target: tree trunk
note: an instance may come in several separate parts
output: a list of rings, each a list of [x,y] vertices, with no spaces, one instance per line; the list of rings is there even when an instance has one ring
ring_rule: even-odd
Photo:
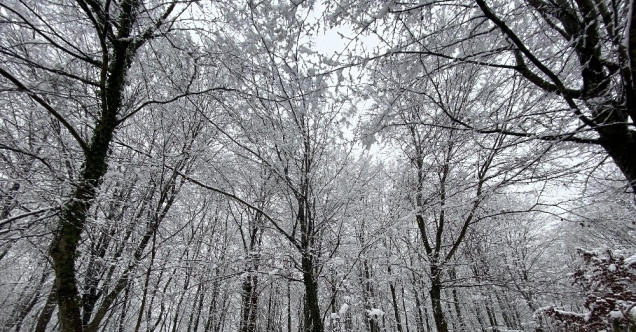
[[[627,179],[633,192],[636,193],[636,143],[635,134],[628,129],[628,127],[623,124],[612,126],[597,130],[599,134],[602,147],[606,150],[609,155]]]
[[[19,296],[18,301],[16,301],[15,307],[5,325],[6,330],[10,330],[15,329],[15,331],[20,331],[24,320],[29,313],[41,297],[41,291],[49,275],[49,271],[47,269],[42,275],[31,296],[27,295],[28,288],[24,289]],[[32,282],[36,275],[32,275],[28,282]]]
[[[431,331],[431,327],[429,317],[428,311],[425,305],[424,307],[423,305],[424,317],[426,325],[426,331]]]
[[[399,307],[396,294],[395,287],[393,283],[394,282],[389,281],[389,285],[391,296],[396,323],[396,327],[398,332],[403,332],[403,330],[399,313]],[[389,265],[388,270],[389,278],[391,275],[391,268]]]
[[[416,331],[418,332],[422,332],[422,331],[424,324],[424,319],[422,311],[422,306],[417,289],[418,286],[414,284],[413,291],[415,300],[416,314]],[[427,328],[427,332],[429,330],[428,326]]]
[[[456,314],[457,318],[457,322],[456,322],[459,327],[460,330],[462,330],[466,327],[463,321],[463,318],[459,301],[459,297],[458,293],[457,288],[452,288],[452,293],[454,305],[454,307]],[[456,275],[455,268],[450,269],[451,276],[455,281],[457,277]]]
[[[292,323],[291,294],[291,282],[289,279],[287,282],[287,332],[292,332]]]
[[[255,332],[256,330],[258,303],[258,294],[257,290],[258,282],[258,276],[253,271],[249,271],[243,282],[242,287],[243,294],[240,330],[242,332]]]
[[[372,278],[372,273],[371,268],[367,259],[363,257],[362,261],[364,286],[364,297],[365,309],[368,310],[372,309],[375,304],[375,293],[371,278]],[[379,332],[379,327],[377,321],[370,316],[367,316],[366,321],[367,331],[372,332]],[[364,243],[363,239],[360,239],[360,243]]]
[[[324,331],[318,298],[318,286],[314,276],[314,268],[312,253],[310,252],[304,252],[302,257],[303,279],[306,294],[305,301],[305,314],[306,312],[305,332],[322,332]]]
[[[507,329],[511,329],[516,327],[514,323],[509,314],[510,314],[509,309],[506,302],[502,301],[502,300],[499,294],[495,289],[493,292],[501,313],[505,326]]]
[[[405,297],[406,299],[405,292],[404,283],[401,284],[401,285],[402,305],[404,313],[405,319],[405,326],[406,332],[410,332],[408,314],[409,310],[408,312],[406,305],[406,302]]]
[[[204,281],[200,281],[201,292],[199,296],[199,300],[197,304],[197,306],[194,323],[193,324],[193,332],[197,332],[198,331],[201,314],[203,307],[204,300],[205,294],[205,289],[202,285]]]
[[[125,330],[125,323],[128,306],[129,302],[130,288],[130,283],[124,292],[124,297],[122,303],[122,308],[119,323],[119,332],[124,332]]]
[[[190,314],[188,319],[187,328],[186,332],[189,332],[193,330],[193,328],[196,312],[196,308],[199,302],[198,300],[200,296],[202,291],[202,287],[203,283],[199,282],[197,286],[197,289],[195,293],[194,298],[192,302],[194,307],[190,310]]]
[[[496,329],[498,325],[496,314],[492,308],[488,303],[492,303],[492,299],[490,295],[488,295],[487,300],[484,301],[484,305],[489,319],[490,325],[490,329]]]
[[[444,316],[442,303],[441,300],[441,295],[442,287],[440,278],[439,274],[440,272],[435,266],[431,266],[431,277],[432,275],[431,283],[431,287],[429,291],[432,307],[433,312],[433,316],[436,326],[437,332],[448,332],[448,325]]]
[[[75,262],[78,255],[77,251],[89,212],[108,167],[108,150],[115,131],[119,123],[118,115],[123,102],[123,96],[129,67],[136,51],[144,40],[134,42],[130,39],[141,3],[133,0],[121,1],[120,13],[117,24],[118,32],[110,50],[102,50],[110,53],[110,60],[102,65],[107,74],[103,79],[101,87],[102,102],[99,117],[95,123],[90,142],[84,146],[84,161],[73,192],[66,200],[61,209],[58,227],[54,235],[49,251],[53,264],[55,275],[55,283],[60,328],[60,332],[83,332],[80,298],[76,278]]]

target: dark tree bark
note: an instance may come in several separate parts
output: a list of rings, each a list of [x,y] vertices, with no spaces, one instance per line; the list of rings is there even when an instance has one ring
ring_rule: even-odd
[[[256,213],[248,222],[248,226],[247,239],[243,234],[243,243],[247,258],[246,274],[242,284],[242,300],[241,313],[240,332],[255,332],[257,328],[259,294],[258,285],[259,280],[257,272],[260,261],[260,254],[262,214]]]
[[[88,69],[81,73],[67,73],[63,70],[55,71],[64,80],[71,78],[84,85],[86,91],[94,91],[99,100],[97,104],[86,105],[86,113],[94,114],[95,121],[86,125],[88,142],[80,133],[62,111],[56,110],[56,103],[51,102],[37,91],[31,90],[29,86],[37,86],[33,82],[23,83],[20,78],[0,67],[0,75],[16,86],[19,92],[24,93],[45,110],[68,130],[82,151],[82,164],[77,176],[73,175],[73,189],[65,199],[60,209],[57,226],[49,250],[54,272],[54,286],[58,308],[60,332],[83,331],[87,325],[99,294],[94,291],[95,280],[88,280],[91,290],[83,301],[79,292],[75,263],[78,256],[78,248],[91,208],[108,169],[109,148],[115,132],[126,116],[121,118],[129,69],[137,52],[154,34],[175,8],[176,2],[168,3],[166,10],[160,14],[160,19],[139,32],[138,15],[146,10],[141,0],[123,0],[117,3],[79,0],[75,5],[65,5],[64,10],[77,10],[72,16],[81,21],[90,22],[95,40],[91,43],[95,50],[85,51],[82,46],[74,45],[67,32],[53,30],[59,27],[53,22],[28,22],[29,18],[10,8],[11,12],[25,22],[24,26],[33,30],[33,35],[43,37],[51,43],[52,47],[69,57],[68,63],[75,62]],[[38,64],[23,61],[19,56],[14,56],[18,60],[39,69]],[[87,54],[97,53],[102,56],[98,60]],[[99,73],[98,79],[91,81],[92,73]],[[48,16],[38,16],[38,20],[46,20]],[[36,13],[34,9],[23,3],[31,12]],[[63,40],[58,44],[54,43],[56,38]],[[88,279],[96,277],[89,272]]]
[[[465,328],[464,324],[462,312],[461,310],[460,299],[457,289],[458,288],[452,288],[453,303],[457,318],[457,322],[455,322],[459,325],[459,329],[462,330]],[[455,268],[450,268],[451,277],[454,281],[457,278]]]
[[[303,279],[306,294],[305,301],[305,315],[306,319],[304,332],[320,332],[324,331],[323,323],[319,306],[317,280],[315,279],[314,270],[315,269],[313,256],[313,252],[304,252],[302,257]]]
[[[309,143],[306,143],[304,154],[304,172],[302,175],[304,182],[301,186],[301,190],[296,198],[298,211],[296,216],[300,229],[300,243],[301,265],[303,277],[303,283],[305,290],[305,302],[304,315],[305,319],[304,332],[324,332],[324,327],[322,317],[319,305],[318,288],[318,282],[316,274],[317,269],[315,264],[317,259],[316,244],[316,232],[314,222],[315,222],[310,203],[308,200],[310,187],[308,176],[311,169]]]
[[[396,294],[395,286],[393,282],[389,281],[389,285],[391,296],[394,313],[394,315],[396,323],[396,328],[398,332],[403,332],[403,330],[399,312],[399,306]],[[389,264],[388,271],[388,275],[391,276],[391,268]]]
[[[557,29],[554,22],[559,22],[563,28],[559,34],[569,45],[580,66],[579,72],[567,73],[578,76],[583,85],[581,89],[569,89],[564,79],[546,63],[540,60],[524,42],[518,33],[483,0],[476,0],[477,4],[486,18],[490,20],[506,37],[515,56],[517,64],[512,68],[541,90],[559,94],[570,108],[574,116],[579,119],[584,126],[596,132],[599,138],[592,142],[600,145],[612,159],[628,181],[632,191],[636,194],[636,134],[630,128],[630,122],[636,121],[636,67],[631,66],[636,62],[636,28],[634,9],[624,11],[632,14],[631,18],[619,18],[617,12],[588,0],[574,2],[533,0],[528,2],[545,21],[546,29]],[[632,25],[624,28],[624,36],[617,35],[620,27],[614,25],[621,20]],[[559,139],[572,140],[576,133],[569,135],[562,135]],[[613,51],[608,54],[603,54],[604,47]],[[532,71],[536,69],[540,75]]]
[[[443,286],[441,282],[440,271],[435,265],[431,265],[430,271],[431,273],[431,284],[429,292],[432,308],[434,321],[438,332],[448,332],[448,325],[443,311],[442,298],[441,298]]]

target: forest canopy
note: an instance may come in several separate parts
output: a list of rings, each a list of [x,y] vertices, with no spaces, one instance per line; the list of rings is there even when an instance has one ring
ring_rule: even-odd
[[[484,331],[636,331],[636,127],[636,14],[632,0],[429,0],[419,1],[329,0],[233,1],[183,0],[0,0],[0,304],[0,331],[74,332],[111,331],[369,332]]]

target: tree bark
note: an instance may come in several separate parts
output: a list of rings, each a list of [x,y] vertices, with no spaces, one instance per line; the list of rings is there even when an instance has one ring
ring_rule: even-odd
[[[454,307],[456,314],[457,318],[457,322],[456,322],[460,328],[460,330],[463,330],[465,326],[463,320],[463,318],[459,301],[460,298],[458,294],[457,288],[452,288],[451,292],[453,297]],[[456,279],[456,275],[455,268],[450,268],[451,278]]]
[[[435,321],[437,332],[448,332],[448,325],[443,312],[443,308],[441,300],[441,295],[443,287],[441,281],[439,274],[440,272],[436,266],[432,265],[431,268],[431,286],[429,292],[430,297],[432,306],[434,322]]]
[[[118,114],[122,104],[124,88],[130,62],[135,51],[132,42],[127,39],[131,34],[140,2],[133,0],[122,1],[117,40],[114,42],[106,80],[104,93],[106,102],[102,107],[100,117],[96,123],[92,135],[91,140],[84,153],[84,161],[78,179],[76,188],[62,207],[58,227],[49,250],[54,267],[60,329],[61,332],[83,332],[80,300],[76,278],[75,261],[77,257],[77,249],[87,219],[87,215],[108,168],[107,156],[109,147],[114,133],[118,125]]]
[[[258,305],[258,294],[257,290],[258,284],[258,276],[252,271],[248,271],[248,274],[245,278],[242,285],[243,297],[240,331],[243,332],[255,332],[256,328]]]
[[[396,327],[398,332],[403,332],[403,330],[399,313],[399,307],[396,294],[395,287],[393,283],[394,282],[389,281],[389,285],[391,296],[394,313],[395,318],[396,322]],[[391,268],[389,265],[388,270],[388,274],[390,278],[391,275]]]
[[[314,271],[313,254],[310,252],[304,252],[302,257],[303,279],[306,295],[305,300],[306,304],[305,309],[307,319],[305,323],[305,332],[322,332],[324,331],[318,298],[318,288],[317,281],[314,277]]]

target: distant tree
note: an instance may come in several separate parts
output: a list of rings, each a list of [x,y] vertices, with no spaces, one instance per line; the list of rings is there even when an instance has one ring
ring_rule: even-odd
[[[263,227],[272,228],[284,239],[291,266],[281,276],[300,283],[303,288],[301,318],[298,323],[298,329],[308,332],[324,332],[325,313],[322,308],[320,287],[324,263],[336,254],[339,244],[339,229],[345,221],[339,216],[346,211],[355,193],[361,189],[356,178],[344,178],[351,173],[347,169],[353,159],[352,144],[344,139],[340,121],[345,117],[343,106],[333,102],[337,97],[329,87],[329,76],[320,74],[321,64],[317,63],[310,44],[305,42],[312,27],[307,17],[311,10],[311,3],[279,3],[262,2],[257,4],[250,3],[234,11],[228,10],[227,18],[232,16],[235,32],[247,31],[246,38],[237,51],[249,55],[242,70],[236,73],[243,93],[242,98],[223,103],[230,124],[225,130],[215,119],[210,119],[222,132],[238,159],[260,169],[250,175],[259,179],[265,173],[270,179],[267,190],[271,194],[262,210]],[[292,329],[290,318],[287,328]],[[255,183],[261,179],[247,180]]]

